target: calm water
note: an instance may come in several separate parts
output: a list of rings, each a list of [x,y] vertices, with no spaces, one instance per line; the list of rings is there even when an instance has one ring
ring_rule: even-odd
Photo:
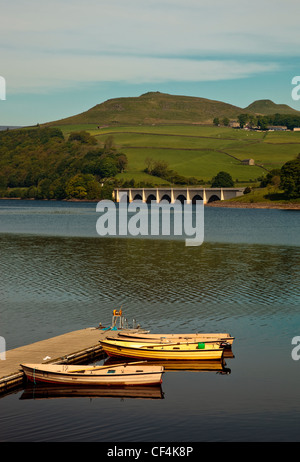
[[[224,375],[213,371],[168,371],[164,374],[162,388],[152,395],[136,397],[123,393],[112,396],[66,396],[41,399],[36,390],[20,390],[0,399],[0,441],[127,441],[131,442],[156,441],[194,442],[207,441],[300,441],[300,405],[299,394],[300,362],[292,359],[292,338],[300,335],[299,212],[272,210],[249,210],[205,208],[205,243],[198,247],[185,247],[183,239],[101,238],[96,234],[96,204],[1,200],[0,205],[0,333],[9,349],[74,330],[101,324],[110,325],[112,310],[122,306],[130,325],[133,319],[152,332],[224,331],[234,334],[233,357],[225,360],[231,374]]]

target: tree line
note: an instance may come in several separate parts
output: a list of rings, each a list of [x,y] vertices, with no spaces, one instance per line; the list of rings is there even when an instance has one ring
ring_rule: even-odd
[[[260,130],[266,130],[270,126],[286,126],[288,130],[292,130],[296,127],[300,127],[300,116],[288,114],[281,114],[277,113],[272,115],[255,115],[243,113],[236,116],[241,129],[247,125],[251,128],[256,128]],[[230,120],[226,117],[220,119],[219,117],[215,117],[213,121],[214,125],[218,126],[219,125],[229,126]]]
[[[118,173],[123,172],[127,165],[127,158],[125,154],[119,152],[114,145],[112,137],[108,137],[103,146],[99,145],[95,137],[84,131],[72,132],[66,140],[60,129],[48,127],[38,128],[11,130],[0,133],[0,197],[16,197],[40,199],[85,199],[90,200],[99,199],[110,196],[113,185],[108,180],[114,178]]]

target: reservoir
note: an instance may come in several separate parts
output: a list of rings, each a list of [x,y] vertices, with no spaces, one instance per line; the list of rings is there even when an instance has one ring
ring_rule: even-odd
[[[7,350],[68,332],[99,325],[111,325],[112,310],[121,307],[129,323],[136,322],[153,333],[198,332],[228,332],[235,337],[232,358],[226,358],[226,374],[213,370],[171,370],[164,374],[161,393],[152,396],[121,393],[107,395],[66,393],[53,396],[40,396],[36,389],[20,390],[0,398],[0,440],[9,442],[98,441],[138,442],[267,441],[300,441],[300,404],[299,397],[300,353],[292,355],[294,338],[300,336],[300,212],[287,210],[245,209],[204,207],[204,244],[188,248],[181,236],[131,237],[100,237],[96,231],[96,203],[82,203],[0,200],[0,336],[5,339]]]

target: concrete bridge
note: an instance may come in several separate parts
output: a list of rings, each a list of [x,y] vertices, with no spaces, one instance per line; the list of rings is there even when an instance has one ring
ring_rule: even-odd
[[[153,201],[160,202],[166,199],[169,203],[173,203],[177,200],[183,204],[185,200],[189,203],[194,203],[198,200],[203,200],[204,204],[215,201],[229,199],[243,195],[244,188],[207,188],[191,187],[165,188],[159,187],[157,188],[122,188],[114,189],[113,193],[113,197],[116,202],[120,202],[120,196],[122,193],[126,193],[128,202],[131,202],[135,200],[139,200],[149,204]]]

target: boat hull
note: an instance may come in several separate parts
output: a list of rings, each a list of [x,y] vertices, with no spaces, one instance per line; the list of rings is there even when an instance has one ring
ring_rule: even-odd
[[[109,341],[101,341],[102,348],[108,356],[150,360],[219,360],[223,359],[224,349],[219,347],[214,343],[215,348],[208,347],[201,349],[197,348],[196,345],[182,344],[174,345],[175,344],[148,345],[144,347],[141,347],[121,345],[117,342]]]
[[[95,366],[89,367],[75,366],[65,365],[55,366],[39,364],[29,365],[25,364],[21,366],[28,380],[35,383],[41,383],[83,386],[127,386],[150,385],[162,384],[162,375],[165,369],[161,366],[153,367],[136,365],[104,367]]]

